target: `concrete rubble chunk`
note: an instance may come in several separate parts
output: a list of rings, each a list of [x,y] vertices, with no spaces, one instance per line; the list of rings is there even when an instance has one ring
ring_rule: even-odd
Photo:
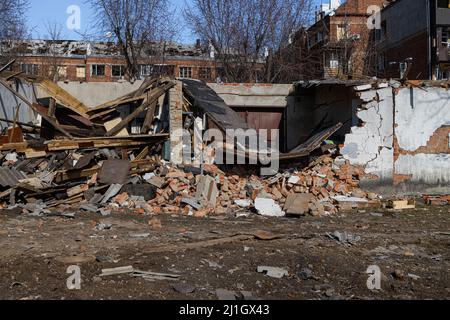
[[[256,198],[255,201],[255,209],[257,210],[258,214],[263,216],[270,217],[284,217],[285,213],[281,208],[274,200],[265,198]]]
[[[201,176],[199,182],[197,186],[196,198],[201,199],[207,201],[207,203],[213,207],[215,207],[217,203],[217,199],[219,195],[219,191],[216,182],[214,178],[210,176]]]
[[[234,203],[241,208],[250,208],[252,205],[253,204],[251,200],[243,200],[237,199],[239,200],[235,200]]]
[[[257,271],[259,273],[263,273],[270,277],[274,278],[281,279],[286,276],[289,276],[289,274],[287,270],[282,268],[277,267],[263,266],[258,266]]]
[[[105,194],[102,201],[101,200],[101,204],[106,204],[108,201],[119,193],[123,186],[124,185],[118,184],[112,184],[108,189]]]
[[[309,206],[310,202],[314,199],[314,195],[312,194],[291,194],[293,195],[289,195],[286,201],[284,208],[286,214],[293,215],[304,215],[308,214],[309,210]]]

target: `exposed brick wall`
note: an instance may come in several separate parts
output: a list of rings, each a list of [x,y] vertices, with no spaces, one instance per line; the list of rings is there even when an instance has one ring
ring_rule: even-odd
[[[101,57],[91,56],[86,58],[68,57],[30,56],[23,56],[18,58],[14,68],[15,71],[20,71],[20,66],[22,63],[27,64],[33,64],[38,65],[39,72],[38,76],[48,77],[48,73],[50,66],[55,65],[66,67],[67,77],[59,77],[59,80],[96,82],[113,82],[121,79],[112,76],[112,65],[119,65],[126,66],[125,58],[112,56],[110,57]],[[175,77],[180,77],[180,67],[188,67],[192,68],[192,78],[208,81],[212,81],[216,79],[217,75],[217,69],[220,65],[214,61],[209,60],[187,59],[174,59],[168,58],[163,62],[165,64],[173,66],[173,74],[169,75]],[[105,65],[105,76],[91,76],[91,66],[96,64]],[[200,68],[211,67],[211,74],[209,79],[202,79],[200,72]],[[139,61],[139,64],[147,65],[163,63],[160,60],[149,59]],[[85,78],[78,78],[76,72],[78,66],[85,66]]]
[[[429,154],[446,154],[450,153],[450,143],[449,139],[450,131],[450,126],[444,126],[436,130],[426,145],[421,147],[413,152],[404,150],[400,148],[396,137],[394,135],[394,162],[397,161],[400,155],[406,155]],[[408,181],[413,177],[409,175],[402,175],[394,173],[394,185],[398,185]]]
[[[384,52],[386,64],[386,70],[379,75],[388,78],[397,78],[400,76],[398,63],[397,65],[389,66],[389,62],[401,62],[410,57],[414,59],[413,62],[412,67],[409,73],[408,78],[413,80],[418,79],[429,79],[428,56],[428,46],[427,33],[423,32],[396,44],[395,46],[381,51]]]

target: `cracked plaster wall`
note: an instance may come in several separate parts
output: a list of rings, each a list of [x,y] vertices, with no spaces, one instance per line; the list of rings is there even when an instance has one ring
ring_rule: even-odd
[[[383,180],[391,180],[393,177],[393,163],[394,159],[393,144],[393,100],[391,88],[382,88],[382,89],[359,92],[359,100],[354,100],[352,104],[357,105],[357,116],[364,123],[360,126],[351,127],[351,133],[346,136],[344,147],[341,151],[344,157],[353,164],[363,166],[367,173],[376,175]]]
[[[357,106],[356,113],[362,124],[351,128],[351,133],[346,136],[344,147],[341,151],[344,157],[353,164],[363,166],[368,174],[374,174],[379,178],[375,184],[394,185],[395,178],[400,176],[405,179],[396,190],[407,192],[411,190],[425,191],[430,186],[439,187],[441,193],[443,185],[448,192],[450,179],[450,156],[449,133],[444,130],[440,133],[443,128],[450,126],[450,91],[444,88],[436,87],[414,88],[401,88],[394,94],[391,87],[382,89],[357,92],[360,99],[353,102]],[[398,144],[394,144],[394,135]]]
[[[396,126],[395,130],[399,148],[399,157],[395,163],[395,173],[399,175],[405,175],[410,176],[409,182],[415,183],[448,185],[450,181],[450,147],[448,144],[448,132],[446,138],[442,134],[441,144],[438,151],[436,147],[430,146],[430,140],[436,133],[438,129],[446,126],[450,126],[450,91],[444,88],[436,87],[427,87],[423,89],[417,88],[404,88],[400,90],[396,96],[396,103],[395,114]],[[446,146],[448,153],[443,153]]]

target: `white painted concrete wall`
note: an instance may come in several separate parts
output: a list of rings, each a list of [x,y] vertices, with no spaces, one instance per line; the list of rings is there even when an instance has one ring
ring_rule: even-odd
[[[291,84],[257,84],[253,85],[249,84],[223,84],[209,83],[208,86],[216,92],[225,102],[228,106],[277,107],[287,107],[287,99],[286,99],[293,87]]]
[[[388,88],[383,89],[360,92],[360,104],[357,113],[358,117],[365,123],[360,127],[352,127],[351,133],[346,136],[344,148],[341,151],[344,157],[353,164],[365,167],[367,173],[374,174],[383,179],[392,179],[393,175],[393,162],[394,158],[393,147],[393,107],[392,90]]]
[[[450,91],[444,88],[436,87],[428,87],[423,90],[418,88],[410,89],[405,88],[400,90],[396,98],[396,106],[395,111],[396,127],[395,131],[398,142],[401,149],[412,152],[417,151],[420,147],[425,147],[437,129],[450,124]],[[430,184],[450,184],[450,154],[416,154],[414,155],[401,155],[395,164],[395,172],[399,174],[412,176],[411,182],[418,182]]]
[[[344,157],[353,164],[364,166],[367,172],[377,175],[381,181],[393,178],[394,174],[412,176],[408,183],[419,185],[434,185],[450,187],[450,153],[437,154],[417,153],[419,148],[426,147],[430,139],[439,128],[450,125],[450,91],[444,88],[436,87],[426,87],[422,88],[401,88],[393,97],[393,89],[389,88],[359,92],[360,98],[357,116],[363,121],[364,125],[352,127],[351,133],[346,136],[344,147],[341,151]],[[401,154],[398,159],[394,162],[394,132],[401,150],[416,154]]]
[[[445,125],[450,125],[450,91],[443,88],[432,87],[423,89],[416,88],[412,89],[405,88],[400,90],[398,94],[395,98],[396,104],[395,116],[397,125],[396,130],[396,134],[400,148],[409,151],[415,151],[421,147],[426,145],[436,130]]]
[[[143,81],[139,80],[133,83],[127,82],[95,82],[84,83],[76,82],[58,82],[58,85],[80,101],[87,106],[91,108],[116,99],[138,89],[141,85]]]

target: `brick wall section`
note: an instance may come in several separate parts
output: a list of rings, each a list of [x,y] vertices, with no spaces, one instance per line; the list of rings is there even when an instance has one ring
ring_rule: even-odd
[[[49,65],[55,65],[67,67],[67,76],[58,80],[96,82],[112,82],[119,81],[120,78],[112,76],[112,65],[119,65],[126,66],[126,62],[124,58],[116,56],[106,57],[89,56],[85,58],[71,57],[28,56],[23,56],[18,58],[14,68],[19,72],[21,63],[28,64],[34,64],[38,65],[39,71],[39,76],[47,77],[48,73]],[[173,67],[173,73],[168,76],[180,77],[180,67],[188,67],[192,68],[192,78],[203,80],[210,82],[215,80],[217,76],[217,71],[218,63],[207,59],[187,59],[179,59],[167,58],[163,63]],[[105,76],[91,76],[91,66],[96,64],[105,65]],[[158,64],[163,62],[159,59],[149,59],[139,61],[139,64],[145,65]],[[211,74],[209,79],[201,78],[200,72],[200,68],[206,68],[210,68]],[[76,74],[77,66],[84,66],[86,71],[84,78],[78,78]]]
[[[385,72],[379,75],[386,78],[397,78],[400,76],[398,64],[391,67],[389,66],[389,62],[396,62],[403,61],[410,57],[414,59],[411,70],[408,75],[408,78],[412,80],[421,79],[429,79],[428,56],[428,46],[427,33],[423,32],[396,44],[395,47],[392,47],[384,50],[386,64],[386,68]]]
[[[170,138],[171,162],[175,164],[182,164],[183,160],[182,155],[182,149],[183,141],[182,137],[183,119],[183,102],[182,83],[178,80],[176,86],[172,88],[169,92],[170,114]]]
[[[404,150],[400,148],[396,137],[394,135],[394,162],[396,162],[400,155],[406,155],[429,154],[446,154],[450,153],[450,126],[444,126],[436,130],[428,142],[426,146],[423,146],[413,152]],[[405,175],[394,174],[394,185],[398,185],[411,179],[413,176]]]

